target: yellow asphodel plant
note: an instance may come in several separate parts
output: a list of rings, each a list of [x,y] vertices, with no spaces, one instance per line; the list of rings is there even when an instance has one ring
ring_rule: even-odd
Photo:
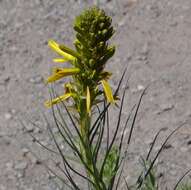
[[[108,41],[112,36],[114,32],[113,28],[111,25],[112,21],[110,17],[106,16],[105,12],[95,7],[93,7],[83,12],[81,15],[76,18],[74,25],[74,29],[76,32],[76,38],[74,42],[76,50],[73,50],[52,40],[49,40],[48,44],[51,49],[56,52],[60,57],[53,59],[53,62],[58,63],[70,63],[72,67],[68,68],[62,67],[54,68],[52,74],[47,78],[47,83],[52,83],[65,77],[71,76],[71,81],[63,85],[65,90],[64,94],[51,100],[45,102],[46,107],[50,107],[66,100],[71,99],[73,103],[73,106],[77,113],[77,119],[80,133],[83,139],[83,143],[80,146],[80,150],[86,163],[90,167],[87,172],[89,177],[93,182],[96,189],[104,189],[103,181],[101,182],[92,174],[98,172],[93,164],[92,146],[89,138],[89,134],[91,126],[92,108],[96,105],[106,100],[109,103],[115,103],[116,97],[113,96],[111,88],[107,80],[111,77],[111,73],[104,70],[106,62],[112,57],[115,51],[115,46],[108,46]]]

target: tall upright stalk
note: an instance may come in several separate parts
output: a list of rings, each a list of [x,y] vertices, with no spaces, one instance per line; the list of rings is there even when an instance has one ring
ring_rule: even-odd
[[[101,125],[103,118],[102,114],[99,119],[98,126],[97,124],[93,126],[91,122],[92,120],[93,110],[101,103],[106,102],[115,104],[116,98],[116,94],[114,97],[108,81],[111,75],[112,74],[104,70],[106,62],[112,57],[115,51],[115,46],[109,46],[108,40],[112,37],[114,30],[111,24],[112,20],[105,12],[97,7],[93,7],[86,10],[74,20],[74,29],[76,32],[76,38],[74,43],[76,50],[72,50],[64,45],[57,44],[54,40],[50,40],[48,44],[61,57],[52,60],[57,63],[68,62],[73,66],[70,68],[61,68],[63,67],[54,68],[52,75],[48,77],[47,82],[51,83],[61,79],[67,76],[72,76],[72,80],[64,85],[65,92],[64,94],[49,101],[45,102],[46,106],[50,107],[56,104],[70,99],[72,104],[71,108],[75,111],[71,112],[71,117],[74,117],[77,122],[77,128],[79,139],[79,151],[72,142],[69,144],[77,153],[86,171],[88,180],[91,184],[90,185],[91,189],[100,190],[106,190],[108,185],[104,179],[103,172],[105,164],[100,168],[97,157],[101,142],[100,140],[103,136],[96,137],[96,133],[99,128],[101,129]],[[92,129],[94,132],[94,128],[97,128],[92,136]],[[75,184],[72,180],[71,184]]]

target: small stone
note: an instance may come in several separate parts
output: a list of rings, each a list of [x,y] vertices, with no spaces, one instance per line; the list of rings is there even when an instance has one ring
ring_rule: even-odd
[[[8,84],[9,80],[10,82],[10,77],[9,76],[5,76],[1,78],[0,81],[0,85],[4,85]]]
[[[177,176],[177,171],[173,169],[169,169],[171,170],[169,171],[172,176]]]
[[[170,144],[166,144],[165,146],[164,144],[164,149],[169,149],[174,147]]]
[[[122,18],[119,22],[118,25],[120,27],[125,25],[125,23],[126,19]]]
[[[142,85],[138,85],[137,88],[138,91],[144,90],[146,88]]]
[[[9,146],[11,143],[11,138],[7,137],[3,138],[3,142],[2,140],[3,145]],[[1,143],[1,142],[0,141],[0,143]]]
[[[191,145],[191,141],[190,139],[187,143],[187,145]]]
[[[172,110],[174,107],[174,105],[172,104],[167,103],[162,105],[161,104],[161,108],[159,112],[156,113],[159,114],[159,115],[164,112]]]
[[[12,117],[12,116],[8,111],[6,114],[5,112],[5,116],[4,114],[6,120],[10,120]]]
[[[26,131],[29,132],[29,133],[34,131],[34,126],[31,124],[27,124],[25,127]]]
[[[13,108],[11,111],[12,114],[15,114],[16,112],[15,108],[14,110]]]
[[[13,162],[7,162],[6,165],[7,170],[11,170],[12,169],[14,165]]]
[[[23,161],[14,165],[16,166],[14,168],[17,170],[25,170],[27,167],[28,166],[27,162]]]
[[[24,157],[30,152],[28,148],[22,148],[21,152],[22,150],[22,154]]]
[[[39,127],[35,127],[34,132],[35,133],[42,133],[42,131]]]
[[[161,109],[164,111],[169,111],[174,108],[174,105],[166,105]]]
[[[4,185],[0,185],[0,190],[6,190],[6,187]]]
[[[139,61],[146,61],[147,59],[147,55],[141,55],[143,54],[139,55],[135,58]]]
[[[184,153],[188,151],[188,148],[186,147],[182,147],[181,146],[180,151]]]
[[[40,160],[37,159],[34,155],[30,154],[29,153],[29,158],[33,165],[34,164],[40,164],[41,163]]]
[[[148,43],[145,43],[142,48],[140,53],[143,55],[148,55],[149,51]]]
[[[19,178],[23,178],[24,176],[24,170],[22,171],[20,171],[16,173],[16,177]]]
[[[36,76],[35,76],[29,79],[29,82],[35,84],[39,84],[43,82],[43,77],[39,75],[38,75]]]

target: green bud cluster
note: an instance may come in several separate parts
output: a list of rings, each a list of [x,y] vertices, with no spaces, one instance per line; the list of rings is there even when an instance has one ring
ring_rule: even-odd
[[[81,15],[76,18],[74,25],[74,29],[76,32],[76,39],[74,43],[76,50],[82,59],[80,61],[81,69],[84,69],[84,75],[93,76],[94,80],[99,80],[101,75],[100,75],[104,68],[105,64],[110,57],[112,57],[115,51],[115,47],[114,46],[110,46],[108,45],[108,41],[112,36],[114,34],[114,30],[112,26],[111,25],[112,21],[111,17],[107,16],[104,11],[96,7],[93,7],[89,9],[84,11]]]

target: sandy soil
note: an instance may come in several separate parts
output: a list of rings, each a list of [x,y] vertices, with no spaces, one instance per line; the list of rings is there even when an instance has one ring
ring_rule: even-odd
[[[116,31],[113,42],[117,47],[117,52],[107,67],[114,73],[111,83],[113,88],[115,88],[123,70],[128,66],[127,74],[130,78],[123,116],[123,120],[131,107],[138,99],[143,88],[150,85],[143,100],[137,120],[129,155],[125,177],[129,180],[136,174],[140,155],[144,156],[157,131],[162,128],[167,129],[161,135],[154,149],[155,153],[167,135],[178,126],[185,122],[184,127],[171,139],[158,160],[158,175],[163,190],[167,187],[171,189],[178,179],[187,169],[191,168],[191,73],[191,0],[186,0],[101,0],[101,6],[112,16]],[[54,39],[71,46],[74,38],[72,27],[73,18],[80,13],[84,6],[93,5],[94,1],[64,0],[0,0],[0,190],[52,190],[56,188],[50,176],[40,162],[30,151],[36,152],[41,159],[47,160],[47,153],[34,143],[28,134],[33,134],[47,146],[50,141],[45,124],[40,115],[39,110],[43,111],[50,117],[51,113],[43,107],[43,102],[49,97],[47,88],[44,84],[43,78],[47,77],[51,66],[51,60],[55,54],[51,52],[47,46],[47,39]],[[30,124],[28,117],[42,128],[35,127]],[[20,119],[24,122],[27,128],[27,133],[22,126]],[[116,123],[113,117],[112,124]]]

